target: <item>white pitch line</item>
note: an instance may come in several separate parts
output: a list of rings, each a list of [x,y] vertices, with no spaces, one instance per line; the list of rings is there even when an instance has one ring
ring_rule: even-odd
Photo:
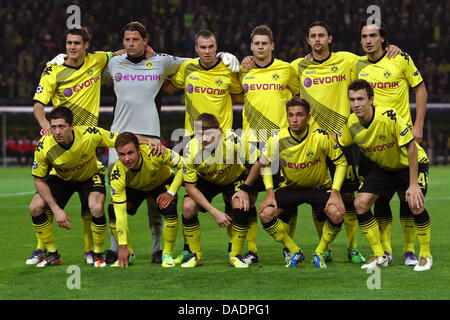
[[[0,197],[9,197],[20,196],[33,194],[36,192],[34,191],[30,191],[26,192],[11,193],[7,194],[0,194]]]

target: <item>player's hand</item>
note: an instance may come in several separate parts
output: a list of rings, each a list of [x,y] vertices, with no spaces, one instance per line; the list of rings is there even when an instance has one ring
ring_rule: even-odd
[[[261,203],[258,210],[259,214],[260,214],[268,207],[272,207],[276,210],[274,211],[277,212],[278,208],[276,200],[274,195],[267,193],[267,195],[266,197]]]
[[[231,53],[225,52],[221,52],[217,53],[216,57],[222,60],[223,63],[227,66],[228,66],[228,69],[233,72],[238,72],[240,71],[240,67],[238,59],[233,55]]]
[[[119,245],[118,260],[119,267],[128,267],[128,260],[130,253],[128,248],[127,245]]]
[[[47,135],[51,135],[50,126],[50,124],[48,120],[45,120],[45,122],[41,128],[40,134],[42,135],[40,136]]]
[[[423,194],[419,185],[418,184],[414,184],[409,186],[405,193],[405,199],[408,203],[409,207],[412,209],[419,209],[423,207],[424,207],[425,202],[425,198]]]
[[[150,139],[148,143],[148,145],[151,149],[151,151],[152,155],[157,156],[164,154],[166,148],[160,143],[154,140]]]
[[[247,56],[242,60],[241,65],[242,67],[248,70],[252,70],[255,62],[255,60],[254,56]]]
[[[62,54],[59,54],[54,58],[48,62],[46,63],[52,65],[57,65],[59,66],[64,64],[65,62],[66,57],[67,59],[67,54],[66,54],[60,53]]]
[[[339,214],[342,216],[345,214],[345,206],[343,202],[339,196],[337,191],[333,189],[327,202],[325,207],[325,211],[328,211],[329,207],[333,205],[337,208]]]
[[[145,58],[148,59],[155,56],[156,54],[156,52],[148,45],[146,45],[145,50]]]
[[[413,126],[411,132],[416,142],[420,144],[422,142],[423,136],[423,129],[421,128],[416,127],[418,126]]]
[[[55,220],[59,226],[68,230],[72,229],[71,228],[70,222],[72,221],[71,219],[63,209],[60,209],[56,210],[51,210],[53,211]]]
[[[389,60],[390,59],[395,57],[403,51],[398,47],[394,45],[388,45],[385,50],[386,50],[387,53],[386,56]]]
[[[213,214],[213,216],[217,224],[221,227],[227,227],[231,225],[232,219],[232,218],[225,213],[220,211],[216,212],[218,213]]]
[[[248,211],[250,207],[250,201],[248,193],[242,190],[237,190],[232,197],[232,203],[236,201],[238,202],[238,206],[239,208],[245,210],[243,211]]]
[[[164,192],[157,197],[156,202],[160,209],[164,209],[168,207],[175,197],[170,194],[171,193],[165,192]]]

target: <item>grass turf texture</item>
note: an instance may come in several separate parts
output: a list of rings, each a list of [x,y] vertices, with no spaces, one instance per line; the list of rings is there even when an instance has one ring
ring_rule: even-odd
[[[262,228],[258,221],[258,244],[260,264],[251,265],[249,269],[233,269],[227,262],[227,239],[226,230],[218,227],[209,213],[200,213],[204,266],[192,269],[183,269],[179,266],[169,269],[151,263],[151,239],[144,205],[135,216],[129,217],[132,243],[138,262],[127,269],[107,268],[97,269],[84,263],[83,243],[80,222],[80,208],[78,196],[73,196],[66,208],[72,220],[72,230],[68,231],[52,224],[63,265],[41,269],[24,264],[35,247],[36,241],[28,206],[35,190],[29,168],[0,168],[0,237],[3,258],[0,267],[0,300],[33,300],[37,299],[54,300],[95,300],[100,299],[129,300],[323,300],[385,299],[390,300],[447,300],[450,296],[448,281],[450,277],[450,252],[448,248],[448,234],[450,198],[448,191],[450,176],[450,167],[432,167],[426,205],[432,220],[431,250],[435,264],[430,272],[414,272],[412,267],[404,267],[402,255],[403,241],[398,211],[399,202],[395,196],[392,202],[393,216],[392,239],[394,264],[380,270],[380,290],[369,290],[367,284],[368,278],[373,275],[348,262],[346,248],[347,238],[344,226],[332,245],[333,259],[326,270],[315,270],[311,261],[318,239],[312,220],[310,207],[306,205],[299,206],[299,216],[295,239],[306,255],[305,261],[294,269],[285,268],[281,245],[273,240]],[[67,282],[72,273],[66,273],[72,264],[80,268],[81,289],[68,289]],[[358,228],[358,246],[365,257],[370,258],[371,250]],[[174,257],[182,251],[182,239],[181,220]],[[223,202],[219,195],[213,204],[223,209]],[[179,193],[179,215],[184,191],[183,187]],[[109,234],[106,235],[105,249],[110,247]],[[418,243],[416,239],[416,253],[418,253]],[[258,203],[264,198],[260,194]]]

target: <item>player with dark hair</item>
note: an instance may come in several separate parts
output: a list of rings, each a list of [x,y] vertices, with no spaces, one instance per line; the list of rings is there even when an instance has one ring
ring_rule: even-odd
[[[325,251],[331,242],[335,239],[342,225],[345,208],[338,192],[344,180],[347,167],[347,163],[339,146],[332,142],[325,131],[311,131],[309,124],[310,116],[310,104],[304,99],[295,96],[286,103],[288,127],[281,128],[278,134],[270,138],[259,160],[252,168],[243,186],[251,186],[261,172],[264,178],[267,195],[259,208],[260,218],[264,228],[274,239],[285,244],[291,253],[291,258],[287,266],[301,262],[304,258],[304,254],[293,242],[292,238],[280,224],[279,219],[302,203],[307,203],[326,220],[320,242],[315,251],[313,262],[316,268],[327,268],[324,257]],[[285,179],[275,192],[271,174],[274,170],[278,170],[279,166]],[[336,169],[332,182],[328,176],[326,160],[327,156],[335,163]],[[271,173],[260,170],[270,162]]]
[[[103,171],[97,164],[96,147],[110,147],[114,145],[116,134],[97,127],[74,126],[72,111],[65,107],[59,107],[52,110],[49,116],[50,129],[51,135],[44,135],[37,144],[32,171],[37,192],[31,202],[30,207],[34,228],[43,246],[48,250],[48,254],[35,265],[42,267],[61,264],[61,260],[52,231],[52,222],[45,210],[49,209],[54,213],[54,218],[60,227],[70,229],[70,218],[63,209],[75,191],[79,193],[83,212],[88,212],[92,213],[91,225],[93,244],[93,266],[102,268],[105,264],[103,258],[103,249],[106,227],[106,220],[103,209],[105,197],[105,183]]]
[[[348,146],[352,144],[357,144],[363,154],[371,160],[373,164],[364,175],[364,179],[355,199],[355,207],[360,228],[371,246],[374,256],[361,268],[387,267],[388,259],[381,244],[379,226],[370,210],[377,198],[383,196],[390,199],[396,191],[401,202],[405,203],[413,216],[420,245],[420,256],[419,263],[414,267],[414,271],[422,271],[431,269],[433,262],[430,250],[430,242],[431,224],[430,217],[425,207],[425,196],[428,186],[428,158],[425,152],[415,140],[407,123],[395,109],[379,105],[374,106],[374,91],[371,84],[361,79],[353,82],[349,85],[348,90],[350,105],[353,112],[348,119],[348,123],[344,125],[338,135],[338,140],[341,145]]]
[[[388,41],[388,34],[383,23],[378,26],[374,24],[368,26],[366,20],[360,23],[360,41],[366,56],[358,58],[353,69],[353,78],[363,79],[370,82],[375,93],[374,105],[391,106],[405,120],[418,144],[422,141],[427,99],[427,91],[422,76],[409,55],[404,52],[394,58],[388,59],[384,49]],[[416,232],[414,218],[405,201],[401,202],[400,213],[400,220],[404,237],[403,259],[405,265],[413,266],[418,263],[414,251]],[[389,204],[389,200],[381,196],[374,204],[374,214],[380,228],[381,240],[385,252],[391,264],[393,262],[391,242],[392,213]],[[410,86],[415,93],[416,115],[414,125],[411,116],[409,97]],[[359,173],[363,177],[371,162],[363,155]]]
[[[115,145],[119,159],[112,168],[110,175],[110,179],[112,203],[108,208],[110,223],[110,228],[119,245],[117,266],[128,266],[129,258],[132,253],[127,219],[127,215],[135,215],[143,200],[152,197],[158,206],[158,212],[164,216],[163,230],[164,242],[164,249],[162,253],[162,267],[175,267],[172,255],[178,228],[177,199],[177,192],[182,183],[182,161],[180,155],[169,149],[165,149],[162,155],[154,155],[148,145],[139,145],[137,136],[130,132],[123,132],[116,138]],[[173,169],[177,170],[175,175]]]

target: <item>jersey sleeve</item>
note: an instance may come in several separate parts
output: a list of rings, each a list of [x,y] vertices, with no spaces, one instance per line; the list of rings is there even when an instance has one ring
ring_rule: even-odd
[[[340,191],[341,188],[346,176],[347,168],[348,164],[346,159],[339,145],[335,143],[334,139],[329,135],[322,135],[321,138],[321,149],[333,163],[335,165],[336,169],[334,173],[332,189]]]
[[[109,51],[108,52],[102,51],[96,51],[94,54],[95,60],[96,58],[101,68],[104,68],[110,59],[114,57],[115,55],[113,52]]]
[[[348,122],[344,124],[341,129],[338,133],[337,136],[338,141],[341,146],[346,147],[350,146],[355,143],[351,135]]]
[[[45,178],[49,172],[50,166],[51,165],[47,159],[45,151],[43,147],[45,139],[49,139],[49,136],[45,136],[40,139],[40,140],[37,145],[34,154],[34,160],[32,166],[32,175],[39,178]]]
[[[54,75],[55,71],[54,70],[55,66],[47,65],[43,71],[41,75],[40,81],[37,87],[34,95],[33,100],[37,101],[43,104],[43,105],[47,105],[50,101],[56,89],[57,84]]]
[[[292,94],[297,95],[300,93],[300,84],[299,80],[298,73],[292,64],[290,64],[289,73],[288,86],[292,93]]]
[[[397,113],[396,117],[396,121],[392,121],[388,120],[391,125],[394,126],[395,137],[397,140],[399,146],[401,147],[405,146],[415,139],[414,138],[410,129],[405,120],[398,114]],[[392,112],[396,112],[393,109]]]
[[[186,146],[183,152],[183,181],[187,183],[196,183],[197,181],[197,169],[194,162],[193,145],[196,138],[192,138]]]
[[[419,71],[411,58],[408,54],[403,52],[400,59],[402,66],[402,71],[404,76],[407,80],[410,86],[413,88],[417,86],[424,81]]]
[[[184,89],[185,85],[185,70],[187,62],[186,62],[182,64],[179,69],[176,73],[170,80],[175,87],[179,89]]]
[[[165,58],[166,67],[165,68],[165,72],[164,76],[169,76],[175,74],[180,68],[182,64],[186,61],[191,60],[191,58],[183,58],[165,54],[159,54]]]
[[[173,193],[177,193],[177,192],[181,186],[183,181],[183,160],[181,156],[176,152],[173,150],[169,149],[165,149],[165,151],[163,157],[163,163],[171,167],[171,168],[176,170],[176,173],[172,183],[171,184],[168,190],[172,191]]]
[[[128,225],[127,220],[126,189],[125,172],[123,172],[118,164],[120,162],[116,162],[111,172],[110,177],[110,184],[111,200],[113,201],[114,211],[116,218],[116,226],[118,241],[119,245],[127,245],[127,239]]]
[[[83,133],[84,134],[89,134],[93,135],[94,139],[95,140],[98,147],[114,147],[116,138],[117,138],[118,134],[118,133],[106,130],[102,128],[98,127],[86,127],[86,128]]]
[[[230,72],[230,75],[231,81],[229,89],[231,94],[239,94],[243,93],[243,90],[242,85],[239,78],[239,73],[236,73]]]

